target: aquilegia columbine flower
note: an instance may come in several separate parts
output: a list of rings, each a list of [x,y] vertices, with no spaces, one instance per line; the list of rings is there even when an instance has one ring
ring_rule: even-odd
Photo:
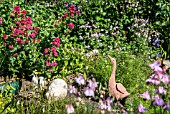
[[[162,72],[162,68],[160,67],[161,65],[159,61],[156,61],[148,65],[152,68],[150,69],[152,69],[157,72],[158,71]]]
[[[69,92],[72,93],[77,93],[77,89],[72,85],[69,85]]]
[[[159,86],[157,90],[156,89],[155,94],[166,94],[166,90],[161,86]]]
[[[67,104],[66,106],[67,114],[75,113],[74,112],[74,108],[72,104]]]
[[[155,97],[155,101],[153,103],[154,105],[159,106],[163,106],[165,104],[162,98],[158,97]]]
[[[92,97],[94,97],[94,92],[92,88],[88,87],[87,86],[84,90],[84,92],[85,96]]]
[[[166,104],[164,107],[164,109],[169,110],[170,112],[170,101],[167,103]]]
[[[95,89],[98,85],[97,84],[99,83],[95,82],[94,78],[90,79],[87,81],[89,82],[88,86],[94,90],[95,90]]]
[[[147,91],[142,94],[142,98],[145,99],[150,100],[150,93]]]
[[[144,108],[142,104],[139,104],[138,107],[138,112],[145,112],[147,109],[145,107]]]
[[[78,78],[75,78],[76,83],[78,83],[80,85],[85,85],[85,81],[83,77],[82,78],[82,73],[81,75],[80,73]]]

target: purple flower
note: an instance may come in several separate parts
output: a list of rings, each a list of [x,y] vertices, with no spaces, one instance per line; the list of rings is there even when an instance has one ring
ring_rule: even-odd
[[[168,84],[169,82],[169,76],[166,74],[165,73],[161,79],[160,79],[164,84]]]
[[[142,94],[143,99],[151,100],[150,99],[150,93],[147,91]]]
[[[155,85],[159,85],[160,83],[161,82],[157,80],[152,78],[150,78],[146,80],[146,83],[149,83],[147,84],[151,83]]]
[[[98,83],[94,81],[94,77],[93,79],[89,79],[88,81],[89,83],[89,87],[93,89],[94,90],[98,85],[96,84]]]
[[[84,90],[84,92],[85,96],[89,96],[90,98],[90,96],[94,97],[94,92],[92,88],[88,87],[87,86]]]
[[[163,100],[164,99],[162,99],[159,97],[155,97],[155,101],[153,103],[154,105],[159,106],[163,106],[165,104]]]
[[[158,54],[157,52],[157,56],[160,57],[163,55],[159,52]]]
[[[112,99],[110,97],[106,99],[107,110],[110,111],[111,111],[113,102],[112,103]]]
[[[74,112],[74,108],[72,104],[67,104],[66,106],[67,114],[75,113]]]
[[[69,92],[72,93],[76,93],[77,91],[77,90],[74,86],[70,85],[69,88]]]
[[[145,112],[147,109],[145,107],[144,108],[142,104],[139,104],[138,107],[138,112]]]
[[[162,65],[158,62],[160,61],[156,61],[148,65],[152,68],[150,69],[152,69],[157,72],[157,71],[161,71],[162,73],[162,68],[160,66]]]
[[[157,95],[154,96],[152,96],[152,99],[156,99],[160,97]]]
[[[106,110],[107,108],[107,106],[106,101],[102,101],[102,99],[100,99],[99,102],[99,108],[103,110]]]
[[[155,40],[154,43],[154,45],[157,47],[159,47],[161,43],[161,40],[157,39],[159,40]]]
[[[82,73],[81,75],[80,73],[78,78],[75,78],[76,83],[78,83],[80,85],[85,85],[85,81],[83,77],[82,78]]]
[[[155,94],[166,94],[166,90],[161,86],[159,86],[157,90],[156,89]]]
[[[154,73],[152,77],[155,79],[156,79],[160,80],[163,76],[164,75],[163,72],[155,72],[155,75]]]
[[[170,101],[167,103],[166,104],[164,107],[164,109],[169,110],[170,112]]]

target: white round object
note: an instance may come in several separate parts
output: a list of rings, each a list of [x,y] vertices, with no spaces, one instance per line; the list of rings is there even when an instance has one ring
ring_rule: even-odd
[[[52,99],[57,100],[59,98],[65,98],[67,94],[67,84],[64,80],[60,79],[54,79],[51,83],[48,89],[48,92],[46,94],[47,99],[49,99],[54,98]]]

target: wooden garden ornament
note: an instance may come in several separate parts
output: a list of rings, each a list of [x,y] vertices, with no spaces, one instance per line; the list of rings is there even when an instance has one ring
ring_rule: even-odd
[[[108,56],[110,59],[113,65],[113,68],[111,76],[109,80],[109,90],[112,96],[116,98],[116,99],[118,103],[118,100],[122,99],[130,95],[131,94],[127,92],[125,87],[120,83],[116,83],[115,79],[116,69],[116,59],[112,58],[109,54]]]

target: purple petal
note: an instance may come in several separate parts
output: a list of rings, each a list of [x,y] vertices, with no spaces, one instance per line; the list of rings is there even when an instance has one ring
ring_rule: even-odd
[[[83,77],[82,78],[82,74],[81,76],[80,74],[78,78],[75,78],[76,83],[78,83],[80,85],[85,85],[85,81]]]
[[[148,91],[144,92],[142,95],[143,99],[151,100],[150,99],[150,95]]]
[[[90,79],[87,81],[89,82],[88,86],[93,89],[96,89],[94,88],[98,87],[97,82],[95,82],[93,78],[92,80]]]
[[[90,96],[94,97],[94,92],[92,88],[88,87],[86,87],[84,91],[85,96]]]
[[[166,94],[166,90],[161,86],[159,86],[157,90],[154,92],[157,94]]]
[[[72,104],[67,104],[66,106],[67,114],[69,114],[74,113],[74,109]]]
[[[154,105],[159,106],[163,106],[165,104],[163,100],[164,99],[159,98],[155,98],[155,101],[153,103]]]
[[[166,104],[164,107],[164,109],[169,110],[170,112],[170,101],[167,103]]]
[[[152,68],[150,69],[154,69],[156,67],[162,65],[158,62],[160,61],[156,61],[148,65]]]
[[[69,88],[69,92],[72,93],[76,93],[77,91],[77,90],[74,86],[70,85]]]
[[[152,78],[150,78],[146,80],[146,83],[150,84],[151,83],[155,85],[159,85],[160,83],[161,82],[157,80]]]
[[[166,74],[165,73],[161,79],[160,79],[164,84],[168,84],[169,82],[169,76]]]
[[[145,112],[147,109],[145,107],[144,108],[142,104],[139,104],[138,107],[138,112]]]

